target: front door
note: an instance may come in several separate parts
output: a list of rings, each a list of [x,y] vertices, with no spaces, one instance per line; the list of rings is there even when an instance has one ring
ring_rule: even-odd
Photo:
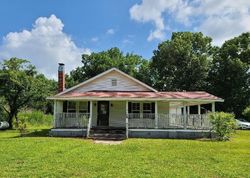
[[[98,101],[98,113],[97,122],[97,126],[108,126],[109,124],[109,101]]]

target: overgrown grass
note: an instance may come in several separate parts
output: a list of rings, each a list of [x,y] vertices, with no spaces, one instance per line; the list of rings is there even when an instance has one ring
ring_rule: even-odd
[[[1,166],[0,177],[249,177],[250,153],[250,131],[238,131],[231,141],[225,142],[194,140],[154,139],[129,139],[125,141],[120,145],[105,145],[95,144],[90,140],[75,138],[62,138],[42,137],[47,135],[48,130],[41,130],[32,131],[25,137],[18,137],[19,133],[13,130],[9,131],[0,131],[0,164]]]
[[[34,110],[32,111],[23,111],[18,114],[18,118],[22,118],[21,117],[25,118],[27,126],[27,128],[41,127],[42,128],[50,127],[52,126],[53,116],[49,114],[44,114],[44,113],[40,111],[36,111]]]

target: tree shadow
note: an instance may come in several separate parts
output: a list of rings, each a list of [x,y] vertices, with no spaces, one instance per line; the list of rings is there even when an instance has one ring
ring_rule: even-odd
[[[21,134],[18,136],[16,136],[16,138],[19,137],[49,137],[50,135],[50,129],[35,129],[33,130],[29,130],[25,133]]]

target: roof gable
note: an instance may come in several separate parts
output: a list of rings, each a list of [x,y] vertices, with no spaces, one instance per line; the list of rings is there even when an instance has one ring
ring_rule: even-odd
[[[150,91],[157,92],[157,90],[156,90],[142,82],[117,69],[116,68],[112,68],[88,80],[68,89],[56,95],[58,96],[70,92],[70,93],[75,92],[100,91],[104,91],[102,90],[111,91]],[[116,78],[117,82],[117,86],[112,86],[111,84],[111,80]]]

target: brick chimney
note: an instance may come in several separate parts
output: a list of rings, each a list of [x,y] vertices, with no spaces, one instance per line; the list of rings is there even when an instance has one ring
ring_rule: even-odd
[[[58,72],[58,93],[59,93],[63,91],[64,91],[65,87],[65,79],[64,64],[63,63],[59,63]]]

